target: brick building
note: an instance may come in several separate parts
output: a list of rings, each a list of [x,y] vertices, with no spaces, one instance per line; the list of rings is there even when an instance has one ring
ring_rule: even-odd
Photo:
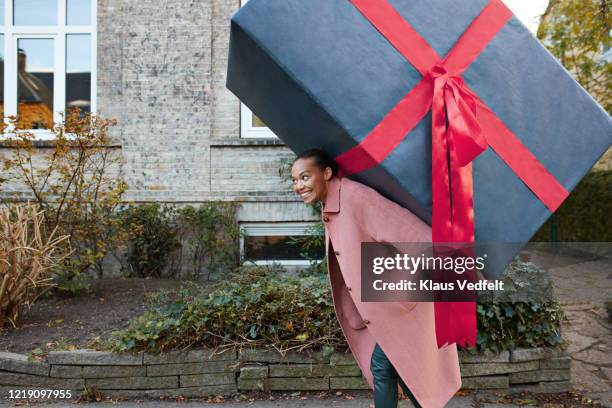
[[[80,106],[118,120],[118,125],[111,130],[118,149],[126,160],[126,180],[130,187],[127,199],[143,202],[197,203],[209,200],[228,200],[240,202],[239,219],[247,235],[277,241],[288,235],[299,235],[319,217],[290,190],[290,185],[279,177],[280,159],[293,157],[293,153],[261,123],[225,87],[230,17],[241,5],[241,0],[148,0],[0,0],[0,44],[3,63],[1,102],[5,115],[20,113],[30,114],[40,141],[36,143],[43,150],[49,133],[44,130],[44,120],[59,119],[58,112],[69,106]],[[21,186],[3,186],[3,195],[19,193]]]

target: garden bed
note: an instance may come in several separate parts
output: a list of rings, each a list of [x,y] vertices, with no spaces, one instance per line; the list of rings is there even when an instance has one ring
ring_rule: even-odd
[[[142,351],[137,353],[115,353],[93,350],[51,351],[43,361],[29,361],[25,355],[13,353],[0,353],[0,394],[6,399],[10,390],[25,388],[31,393],[35,390],[54,389],[71,390],[71,399],[85,394],[116,398],[144,397],[148,398],[171,397],[202,397],[210,395],[230,395],[245,391],[311,391],[368,390],[369,387],[351,354],[337,351],[327,354],[320,352],[309,353],[289,352],[283,355],[274,350],[264,349],[229,349],[224,350],[198,349],[154,354]],[[504,390],[510,393],[519,391],[556,392],[568,391],[570,384],[570,357],[563,352],[551,349],[533,348],[488,355],[461,355],[462,389],[487,389]]]
[[[106,340],[112,331],[125,327],[131,319],[142,314],[146,310],[145,294],[158,291],[162,289],[173,290],[180,286],[182,282],[172,279],[107,278],[92,281],[91,293],[74,296],[55,295],[45,298],[40,298],[29,310],[25,307],[20,317],[17,328],[7,326],[0,337],[0,351],[4,351],[27,354],[38,348],[44,353],[49,349],[97,347],[100,342]]]

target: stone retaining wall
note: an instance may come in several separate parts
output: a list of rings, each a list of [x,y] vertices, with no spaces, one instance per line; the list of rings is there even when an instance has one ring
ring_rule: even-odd
[[[370,389],[351,354],[338,352],[328,355],[318,352],[309,354],[292,352],[283,356],[274,350],[246,349],[239,352],[233,348],[218,355],[209,350],[174,351],[155,355],[150,353],[120,354],[85,349],[73,351],[52,351],[45,362],[28,362],[25,355],[0,352],[0,394],[3,400],[10,397],[10,390],[25,390],[26,394],[36,395],[34,390],[71,390],[72,398],[97,390],[104,396],[117,397],[198,397],[210,395],[229,395],[241,391],[260,390],[264,391],[281,390],[296,391]],[[570,358],[566,353],[545,349],[519,349],[495,355],[461,355],[461,370],[464,389],[504,389],[510,391],[528,390],[540,392],[561,392],[570,388]]]

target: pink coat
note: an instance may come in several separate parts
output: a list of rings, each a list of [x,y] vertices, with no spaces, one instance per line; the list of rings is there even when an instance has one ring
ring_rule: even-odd
[[[373,390],[373,378],[370,368],[371,355],[377,341],[421,406],[426,408],[443,407],[460,388],[461,382],[456,343],[440,349],[436,346],[433,303],[417,302],[361,302],[360,255],[360,242],[431,242],[431,228],[408,210],[382,196],[375,190],[351,179],[334,177],[330,182],[322,217],[324,222],[328,271],[336,315],[351,350],[369,385]]]

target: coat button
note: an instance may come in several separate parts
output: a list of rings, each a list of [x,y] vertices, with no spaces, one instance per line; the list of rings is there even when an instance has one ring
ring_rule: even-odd
[[[340,255],[340,252],[338,251],[334,251],[335,256],[336,255]]]
[[[353,289],[351,287],[347,287],[348,291],[351,291]]]
[[[366,319],[362,321],[364,322],[362,323],[366,324],[369,324],[370,322],[370,321]]]
[[[327,216],[323,216],[323,220],[324,222],[328,222],[329,221],[329,217]]]

